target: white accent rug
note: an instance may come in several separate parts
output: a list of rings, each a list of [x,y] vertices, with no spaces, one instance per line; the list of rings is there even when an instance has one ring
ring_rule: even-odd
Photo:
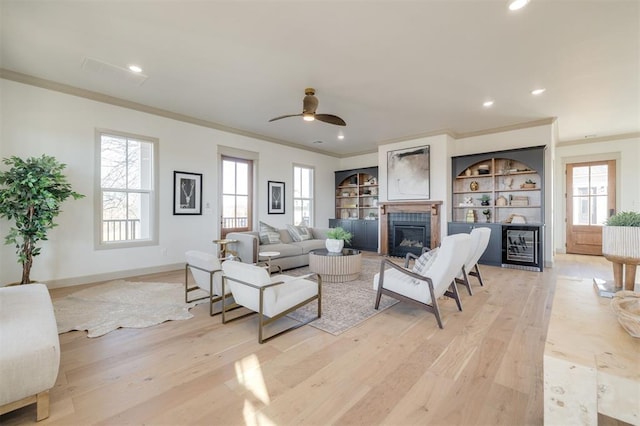
[[[172,283],[130,282],[119,280],[92,287],[53,301],[54,308],[59,334],[74,330],[88,330],[88,337],[99,337],[120,327],[139,328],[147,327],[171,320],[184,320],[194,317],[188,310],[198,303],[207,303],[206,299],[198,302],[184,303],[184,284]],[[193,299],[206,294],[203,290],[191,291],[188,298]]]

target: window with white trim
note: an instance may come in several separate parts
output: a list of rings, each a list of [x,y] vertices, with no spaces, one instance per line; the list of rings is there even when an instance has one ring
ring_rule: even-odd
[[[157,224],[158,205],[156,192],[158,187],[157,166],[157,139],[142,137],[107,131],[98,131],[98,153],[99,189],[96,239],[98,248],[151,245],[157,244],[158,237]]]
[[[314,225],[314,218],[313,214],[314,208],[314,169],[310,167],[298,165],[294,165],[293,169],[294,173],[293,205],[294,211],[294,224],[312,226]]]

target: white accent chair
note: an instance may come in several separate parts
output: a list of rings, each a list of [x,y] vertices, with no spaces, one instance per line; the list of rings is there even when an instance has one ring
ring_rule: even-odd
[[[285,332],[292,330],[308,323],[316,318],[296,325],[266,338],[263,338],[265,326],[311,302],[317,299],[317,318],[321,318],[321,294],[322,280],[318,274],[310,274],[299,277],[280,275],[270,276],[266,269],[262,267],[235,261],[227,261],[222,263],[223,276],[222,287],[223,291],[230,290],[237,305],[243,306],[259,315],[259,333],[258,340],[261,344]],[[228,307],[224,299],[222,305],[222,322],[224,323],[247,316],[243,315],[228,320],[226,314],[234,305]],[[317,282],[306,279],[313,275],[317,276]]]
[[[456,283],[464,285],[471,296],[473,294],[470,283],[469,276],[476,276],[481,286],[484,286],[478,265],[478,261],[488,246],[491,234],[491,229],[487,227],[477,227],[472,230],[470,234],[471,238],[471,249],[467,258],[463,269],[456,278]]]
[[[36,403],[36,421],[49,417],[49,391],[55,384],[58,375],[60,362],[60,346],[55,316],[48,288],[43,284],[29,284],[0,288],[0,415],[31,404]]]
[[[209,299],[210,309],[210,316],[214,315],[213,308],[215,303],[222,300],[222,271],[219,259],[215,255],[193,250],[185,252],[186,263],[185,268],[185,303],[189,303],[200,300]],[[189,293],[197,289],[202,289],[208,293],[208,295],[189,300]],[[189,272],[190,270],[197,286],[190,286],[189,279]],[[228,298],[230,294],[228,290],[226,294]]]
[[[374,276],[373,287],[377,292],[375,304],[375,309],[379,308],[382,293],[401,301],[417,304],[435,315],[439,327],[443,328],[440,312],[437,299],[445,295],[454,298],[460,312],[462,307],[455,279],[464,266],[464,262],[467,258],[471,247],[471,237],[467,234],[457,234],[443,237],[437,257],[434,262],[424,275],[420,275],[402,267],[387,259],[381,260],[380,272]],[[389,265],[391,269],[384,269]]]

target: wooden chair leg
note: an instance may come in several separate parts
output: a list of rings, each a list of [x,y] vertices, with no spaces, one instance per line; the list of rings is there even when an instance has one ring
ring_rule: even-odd
[[[36,394],[36,403],[37,416],[36,418],[38,422],[49,417],[50,405],[49,390]]]
[[[480,272],[478,264],[476,263],[474,266],[474,271],[470,272],[469,275],[476,276],[478,279],[481,286],[484,286],[483,280]]]

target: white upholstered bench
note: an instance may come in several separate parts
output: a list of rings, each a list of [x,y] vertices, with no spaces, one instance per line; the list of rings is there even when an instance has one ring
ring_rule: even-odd
[[[60,349],[56,323],[52,303],[47,287],[43,284],[30,284],[0,288],[0,415],[37,402],[37,421],[49,417],[49,391],[55,384],[59,370],[60,358]]]

